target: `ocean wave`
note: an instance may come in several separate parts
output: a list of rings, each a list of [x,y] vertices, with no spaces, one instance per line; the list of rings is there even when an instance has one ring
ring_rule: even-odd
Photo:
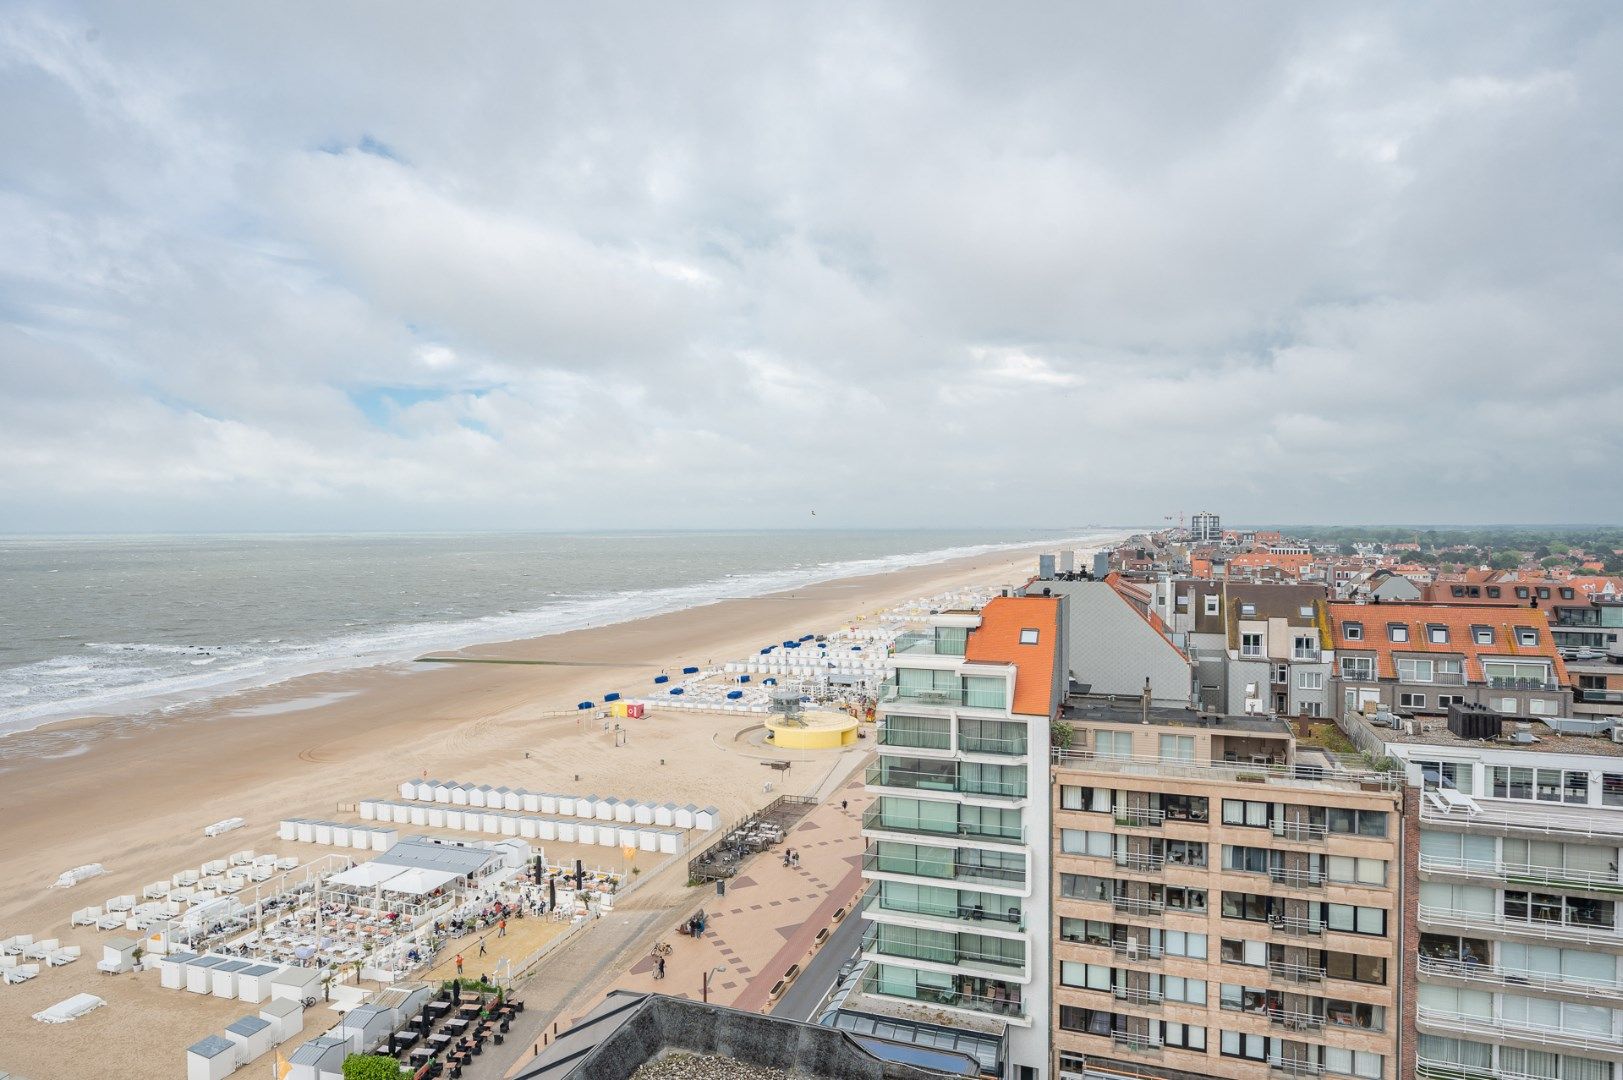
[[[0,672],[0,701],[22,703],[0,708],[0,733],[20,731],[54,720],[148,703],[173,708],[244,689],[270,685],[316,672],[374,666],[413,658],[429,650],[451,650],[483,643],[532,638],[621,622],[814,584],[1039,545],[1086,545],[1099,542],[1099,535],[948,547],[883,556],[792,565],[769,571],[727,574],[688,585],[591,595],[561,594],[541,607],[456,619],[427,619],[336,635],[305,644],[273,638],[258,645],[183,645],[135,642],[86,642],[86,653],[52,658]],[[166,669],[152,665],[163,657],[175,657],[175,666]]]

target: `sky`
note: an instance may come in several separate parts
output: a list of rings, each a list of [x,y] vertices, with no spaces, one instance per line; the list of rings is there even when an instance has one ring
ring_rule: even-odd
[[[1252,522],[1618,522],[1623,494],[1623,13],[1617,4],[478,4],[45,4],[12,0],[0,21],[0,532],[1147,524],[1202,508]]]

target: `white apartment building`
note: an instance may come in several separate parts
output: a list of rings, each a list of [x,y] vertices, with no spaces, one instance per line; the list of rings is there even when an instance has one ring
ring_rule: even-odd
[[[863,819],[865,896],[863,956],[870,962],[858,995],[847,1007],[1002,1035],[1005,1039],[1004,1075],[1012,1080],[1042,1080],[1049,1060],[1049,766],[1051,723],[1063,700],[1066,676],[1064,598],[1057,596],[994,597],[981,610],[935,614],[924,631],[898,641],[894,659],[898,673],[878,704],[878,756],[867,772],[867,789],[876,796]]]

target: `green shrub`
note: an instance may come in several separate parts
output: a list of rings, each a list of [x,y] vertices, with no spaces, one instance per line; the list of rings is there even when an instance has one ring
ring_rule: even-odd
[[[350,1055],[343,1061],[343,1072],[344,1080],[400,1080],[402,1069],[397,1060],[392,1057],[379,1055]]]

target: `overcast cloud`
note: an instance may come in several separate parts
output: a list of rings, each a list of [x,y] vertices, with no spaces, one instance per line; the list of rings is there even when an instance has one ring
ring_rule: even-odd
[[[1623,474],[1623,10],[1616,5],[790,5],[29,4],[0,8],[0,531],[807,525],[976,525],[1144,522],[1206,506],[1248,521],[1617,521]]]

